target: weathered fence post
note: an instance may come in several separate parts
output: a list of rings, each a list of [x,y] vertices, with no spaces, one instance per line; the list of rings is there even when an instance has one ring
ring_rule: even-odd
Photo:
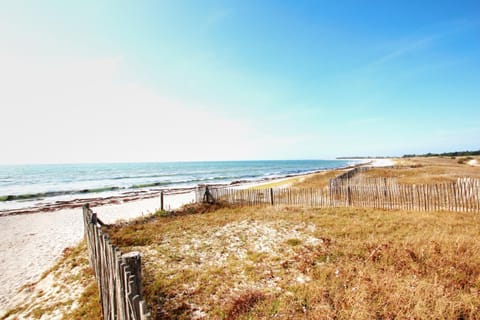
[[[83,206],[83,217],[90,264],[94,271],[97,280],[100,302],[102,309],[103,319],[115,319],[122,320],[124,319],[147,320],[151,317],[146,307],[145,301],[141,300],[142,295],[141,270],[141,260],[139,252],[133,252],[122,255],[118,249],[110,243],[109,237],[99,226],[105,225],[96,214],[91,211],[88,205]]]
[[[206,186],[205,191],[205,193],[203,197],[203,202],[207,202],[207,203],[211,204],[215,203],[215,199],[211,193],[208,187],[209,186]]]
[[[352,206],[352,197],[351,188],[350,184],[347,184],[347,204],[348,206]]]
[[[164,211],[164,191],[161,191],[160,198],[160,210],[163,211]]]
[[[274,201],[273,188],[270,188],[270,202],[272,206],[274,205]]]
[[[141,256],[139,252],[133,251],[132,252],[126,253],[122,255],[122,261],[129,267],[131,274],[135,276],[135,288],[137,292],[136,293],[140,294],[142,290],[142,285],[141,264]]]

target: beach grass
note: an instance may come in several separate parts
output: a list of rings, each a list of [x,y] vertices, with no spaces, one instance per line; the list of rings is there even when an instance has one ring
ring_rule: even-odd
[[[188,205],[174,212],[165,211],[108,227],[106,231],[124,253],[134,249],[142,253],[143,292],[154,319],[393,319],[477,319],[480,312],[480,217],[467,213],[389,211],[369,209],[337,208],[245,207],[217,203],[213,205]],[[10,310],[3,319],[34,318],[61,313],[63,319],[95,319],[100,317],[97,286],[86,258],[86,248],[83,242],[79,247],[67,249],[54,267],[43,275],[39,283],[56,279],[50,292],[42,291],[44,285],[32,284],[21,289],[30,293],[30,299]],[[479,177],[479,168],[468,164],[469,159],[444,157],[397,159],[395,168],[375,168],[359,174],[368,177],[392,177],[406,184],[455,182],[458,177]],[[258,187],[263,189],[286,186],[309,188],[327,188],[330,179],[340,175],[345,170],[332,170],[268,183]],[[74,287],[76,294],[66,294]],[[62,299],[54,299],[54,293]]]
[[[20,319],[101,319],[101,308],[99,302],[98,289],[93,272],[88,263],[86,243],[83,241],[77,246],[65,249],[61,257],[50,269],[43,273],[38,281],[23,286],[19,290],[19,295],[24,298],[14,307],[6,311],[0,318],[1,320]]]
[[[329,186],[329,181],[334,178],[346,171],[338,169],[339,170],[330,170],[306,176],[296,182],[291,186],[301,188],[323,188]]]
[[[467,177],[480,179],[480,166],[473,166],[468,164],[468,160],[475,160],[479,161],[480,157],[418,157],[414,158],[399,158],[394,160],[396,164],[394,167],[373,167],[369,170],[358,174],[357,177],[374,178],[395,178],[399,184],[415,185],[422,184],[456,183],[457,179]],[[328,186],[330,179],[334,178],[344,172],[344,170],[329,170],[329,171],[313,174],[305,177],[292,184],[292,187],[311,188],[323,188]]]
[[[214,208],[198,206],[176,214],[151,217],[108,229],[113,241],[122,247],[122,251],[137,250],[142,253],[144,295],[154,316],[158,318],[185,319],[204,316],[209,319],[389,319],[393,318],[452,319],[474,319],[480,312],[480,216],[472,214],[462,213],[410,212],[344,208],[323,209],[276,207],[222,207],[217,204]],[[131,240],[140,237],[143,241]]]
[[[369,177],[387,177],[396,178],[399,184],[425,184],[448,183],[456,182],[458,178],[468,177],[480,179],[480,167],[468,165],[465,161],[458,161],[464,158],[446,157],[421,157],[417,158],[397,159],[398,166],[394,168],[374,168],[359,175]]]
[[[254,186],[249,189],[256,190],[263,190],[273,188],[278,188],[287,187],[291,185],[296,183],[302,179],[302,177],[292,177],[288,178],[285,178],[266,183],[262,183]]]

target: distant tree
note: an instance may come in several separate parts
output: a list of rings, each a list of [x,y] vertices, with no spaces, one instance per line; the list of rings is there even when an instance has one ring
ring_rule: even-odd
[[[415,155],[417,154],[407,154],[403,155],[403,158],[418,157],[424,157],[443,156],[451,157],[468,156],[473,156],[480,155],[480,150],[476,150],[478,151],[458,151],[454,152],[438,153],[430,153]]]

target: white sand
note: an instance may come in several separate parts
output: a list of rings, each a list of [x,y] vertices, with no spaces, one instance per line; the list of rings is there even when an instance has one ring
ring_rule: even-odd
[[[65,248],[75,245],[83,239],[83,231],[82,208],[60,210],[52,212],[10,216],[0,216],[0,268],[1,272],[0,291],[0,316],[11,307],[15,300],[13,297],[21,286],[39,279],[42,273],[49,269]],[[154,198],[92,208],[105,223],[111,223],[120,219],[129,219],[153,212],[160,207],[159,197]],[[165,209],[174,209],[194,200],[194,191],[189,193],[165,195]]]
[[[395,161],[392,159],[386,158],[384,159],[373,159],[371,164],[369,164],[369,166],[376,167],[382,167],[391,166],[395,165]]]
[[[475,159],[471,159],[473,160],[469,160],[467,163],[468,165],[473,166],[479,166],[479,164],[477,160]]]

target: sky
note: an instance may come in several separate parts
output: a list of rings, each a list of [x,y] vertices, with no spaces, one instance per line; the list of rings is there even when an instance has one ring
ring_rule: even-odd
[[[340,156],[399,156],[406,154],[480,149],[480,1],[474,1],[207,1],[14,1],[0,0],[0,164],[159,161],[290,159],[328,159]]]

